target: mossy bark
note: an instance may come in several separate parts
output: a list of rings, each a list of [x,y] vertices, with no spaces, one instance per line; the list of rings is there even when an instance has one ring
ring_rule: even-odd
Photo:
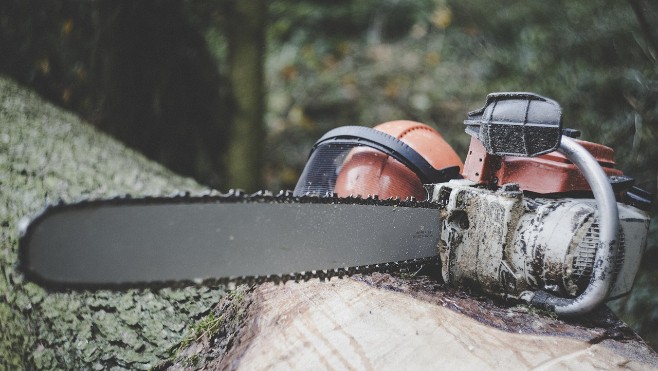
[[[125,292],[76,292],[50,293],[23,279],[16,270],[19,224],[37,213],[48,203],[86,198],[109,197],[127,193],[136,196],[169,194],[177,190],[200,192],[206,189],[191,180],[179,177],[119,144],[83,122],[74,115],[58,109],[27,90],[0,76],[0,248],[0,369],[110,369],[114,368],[147,369],[167,358],[192,329],[191,325],[210,312],[225,292],[214,287],[152,290],[133,290]]]

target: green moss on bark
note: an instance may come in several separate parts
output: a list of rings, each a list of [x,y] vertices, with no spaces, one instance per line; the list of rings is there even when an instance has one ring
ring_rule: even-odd
[[[48,104],[34,94],[6,79],[0,77],[0,244],[0,369],[108,369],[115,368],[148,369],[168,356],[167,352],[184,338],[188,326],[208,314],[225,292],[218,288],[196,288],[152,290],[133,290],[119,293],[106,291],[96,292],[49,293],[34,284],[25,281],[16,269],[19,224],[37,213],[48,203],[89,198],[108,197],[128,193],[136,196],[169,194],[177,190],[200,192],[205,188],[190,180],[179,177],[130,150],[84,123],[74,115]]]
[[[158,370],[173,369],[224,369],[226,365],[223,362],[228,350],[232,348],[241,330],[252,300],[251,289],[245,285],[241,285],[223,297],[220,303],[210,311],[210,313],[188,329],[188,333],[178,345],[171,349],[171,357],[154,368]]]

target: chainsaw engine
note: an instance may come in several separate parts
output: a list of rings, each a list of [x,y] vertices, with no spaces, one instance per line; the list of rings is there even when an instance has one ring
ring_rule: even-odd
[[[651,195],[633,185],[633,180],[615,168],[612,149],[599,144],[576,140],[579,131],[563,128],[560,106],[552,100],[530,93],[497,93],[488,95],[484,108],[470,113],[465,121],[466,132],[473,136],[464,167],[454,151],[437,132],[425,125],[408,121],[389,122],[371,129],[362,127],[344,127],[332,130],[316,142],[294,194],[299,196],[308,194],[388,198],[392,197],[426,199],[437,205],[441,229],[439,245],[443,278],[447,283],[464,286],[495,296],[522,300],[555,310],[559,314],[579,314],[589,310],[604,301],[630,292],[646,243]]]
[[[574,298],[585,292],[592,279],[610,278],[612,285],[606,297],[613,298],[630,292],[645,247],[649,218],[642,210],[621,203],[617,204],[619,224],[613,244],[609,248],[612,252],[603,263],[598,263],[595,257],[600,246],[601,226],[596,201],[592,199],[567,197],[551,198],[525,196],[516,184],[507,184],[496,190],[472,186],[472,182],[464,180],[432,185],[432,201],[440,203],[442,231],[439,249],[441,256],[443,277],[446,282],[469,287],[497,296],[519,299],[533,291],[541,290],[563,298]],[[602,274],[610,277],[594,277],[596,264],[604,264],[610,267]]]

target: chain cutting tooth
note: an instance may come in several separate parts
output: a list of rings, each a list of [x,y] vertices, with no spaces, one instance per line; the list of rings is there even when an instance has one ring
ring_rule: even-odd
[[[249,195],[249,198],[269,198],[273,197],[273,193],[271,191],[265,190],[260,190],[256,192]]]
[[[242,189],[230,189],[228,192],[228,196],[231,197],[242,197],[246,194],[245,193]]]
[[[280,279],[282,284],[284,284],[291,280],[292,280],[292,278],[290,274],[282,274]]]
[[[254,277],[252,276],[242,276],[239,280],[240,282],[248,285],[252,285],[254,281]]]
[[[289,190],[282,190],[277,193],[276,197],[281,198],[289,198],[293,197],[293,192]]]

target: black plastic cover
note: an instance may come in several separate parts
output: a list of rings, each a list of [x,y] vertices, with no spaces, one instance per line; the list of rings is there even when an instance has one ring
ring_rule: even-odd
[[[643,189],[636,186],[631,186],[624,196],[623,202],[627,204],[635,207],[644,211],[649,211],[652,209],[655,198],[654,194],[648,191]]]
[[[496,155],[508,155],[526,157],[532,157],[554,151],[559,147],[562,133],[562,118],[561,107],[557,102],[533,93],[521,92],[504,92],[489,94],[484,107],[476,111],[470,112],[464,122],[467,133],[479,139],[488,153]]]

